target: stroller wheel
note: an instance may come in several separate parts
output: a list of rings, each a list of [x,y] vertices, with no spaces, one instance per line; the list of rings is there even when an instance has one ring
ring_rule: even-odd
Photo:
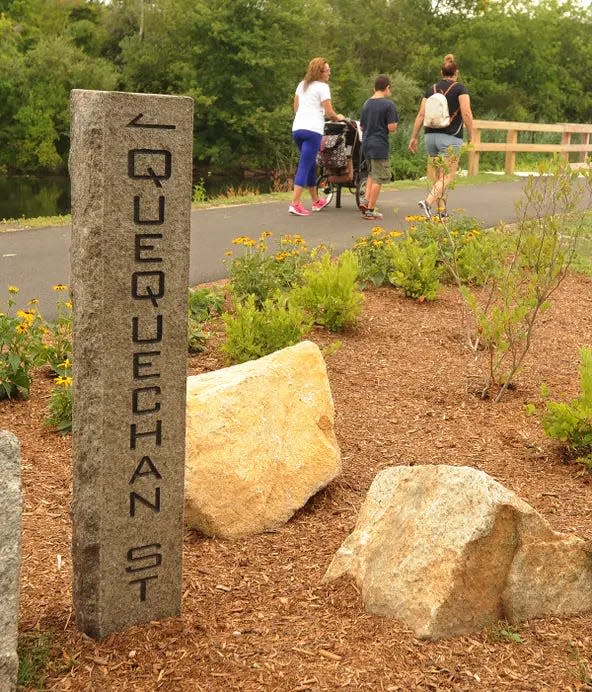
[[[326,200],[327,204],[330,204],[333,198],[335,190],[335,184],[330,182],[327,175],[320,175],[317,181],[317,192],[319,199]]]
[[[361,202],[365,199],[366,193],[367,173],[366,175],[358,177],[356,184],[355,192],[356,198],[356,203],[359,207]]]

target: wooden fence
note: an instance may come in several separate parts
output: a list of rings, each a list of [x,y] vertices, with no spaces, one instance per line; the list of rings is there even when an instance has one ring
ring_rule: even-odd
[[[558,153],[568,161],[570,153],[577,154],[577,160],[573,165],[583,165],[592,150],[590,135],[592,131],[592,124],[579,124],[567,123],[549,124],[484,120],[474,120],[473,137],[468,155],[468,175],[475,175],[479,174],[480,152],[505,152],[505,173],[509,175],[514,173],[516,160],[516,153],[523,152],[541,152]],[[518,136],[519,132],[532,132],[561,133],[561,142],[556,144],[518,143]],[[506,142],[481,142],[481,133],[486,130],[501,130],[507,132]],[[575,134],[579,138],[579,143],[572,144],[572,138]]]

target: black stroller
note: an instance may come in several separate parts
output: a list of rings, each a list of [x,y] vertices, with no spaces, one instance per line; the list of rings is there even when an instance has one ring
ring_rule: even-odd
[[[352,120],[336,122],[326,122],[324,128],[324,135],[317,161],[319,168],[319,176],[317,180],[317,190],[319,198],[327,200],[328,205],[335,196],[337,209],[341,207],[341,192],[344,187],[354,194],[358,208],[364,198],[368,173],[366,161],[364,160],[361,143],[361,133],[358,122]]]

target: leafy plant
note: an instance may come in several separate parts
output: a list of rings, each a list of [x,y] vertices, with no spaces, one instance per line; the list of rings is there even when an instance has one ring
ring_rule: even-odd
[[[388,233],[381,227],[375,227],[369,234],[357,238],[352,250],[358,259],[359,271],[359,280],[363,283],[371,282],[376,287],[383,285],[386,281],[391,267],[391,257],[388,251],[389,246],[393,244],[394,240],[403,234],[398,231],[392,231]]]
[[[197,204],[205,202],[207,199],[207,192],[205,186],[205,182],[203,177],[200,177],[198,181],[193,188],[192,202]]]
[[[388,277],[391,284],[402,289],[406,296],[416,298],[420,300],[434,300],[440,285],[441,269],[438,264],[438,245],[433,241],[426,244],[422,244],[413,238],[408,236],[404,241],[390,247],[392,269]]]
[[[44,355],[43,336],[45,329],[44,323],[35,306],[36,300],[30,301],[28,310],[18,310],[12,315],[12,310],[15,304],[13,296],[20,291],[16,286],[9,286],[8,290],[9,294],[6,313],[0,312],[0,399],[17,396],[28,397],[31,383],[31,371],[33,367],[40,365],[44,362]]]
[[[69,298],[63,299],[58,299],[56,306],[56,318],[54,322],[46,324],[46,336],[44,340],[45,359],[54,372],[58,373],[60,364],[67,360],[71,361],[72,357],[72,302]],[[68,287],[63,284],[58,284],[53,286],[54,291],[60,294],[67,291]]]
[[[488,627],[487,632],[488,638],[492,641],[496,642],[505,641],[516,644],[520,644],[523,643],[523,639],[517,630],[508,623],[504,621],[501,621]]]
[[[302,285],[294,288],[290,294],[291,299],[308,313],[315,323],[326,327],[331,331],[338,331],[354,324],[362,310],[364,298],[358,283],[359,267],[357,256],[351,251],[344,251],[337,260],[333,260],[328,252],[323,253],[320,259],[305,267],[302,272]]]
[[[188,351],[191,353],[203,353],[206,349],[206,344],[210,337],[210,333],[204,329],[203,324],[201,321],[194,319],[190,316],[188,320]]]
[[[50,414],[45,421],[48,426],[53,427],[59,432],[63,434],[71,432],[72,428],[72,411],[73,393],[72,386],[73,382],[72,375],[72,363],[68,357],[63,362],[56,365],[54,370],[56,374],[54,381],[54,386],[50,395],[48,407]]]
[[[278,250],[273,253],[268,246],[269,239],[273,234],[268,231],[263,231],[257,240],[244,236],[233,239],[233,244],[245,247],[243,254],[233,259],[230,268],[230,287],[235,300],[242,302],[246,300],[248,296],[253,295],[257,306],[261,308],[265,301],[278,291],[287,291],[298,282],[301,268],[311,260],[304,239],[299,235],[285,235],[280,238]],[[233,252],[228,252],[226,256],[231,256]]]
[[[454,273],[469,312],[474,318],[476,333],[467,332],[467,342],[473,350],[484,347],[487,357],[487,377],[481,394],[485,397],[493,385],[498,388],[494,401],[499,401],[518,373],[531,346],[535,325],[540,315],[550,307],[549,299],[565,278],[575,253],[578,237],[583,221],[581,206],[584,191],[590,197],[592,177],[589,170],[583,186],[565,161],[557,159],[540,164],[538,177],[531,177],[525,186],[524,199],[518,206],[518,221],[515,232],[509,241],[507,256],[487,279],[482,292],[476,292],[464,284],[459,272]],[[566,227],[570,228],[570,234],[563,233]]]
[[[286,296],[276,293],[273,297],[265,300],[260,310],[258,309],[254,295],[248,296],[243,303],[237,301],[234,306],[235,314],[223,313],[222,317],[226,330],[226,340],[221,348],[231,363],[240,363],[258,358],[299,342],[311,327],[310,322],[301,308],[296,305]]]
[[[584,347],[580,351],[580,396],[568,402],[558,402],[550,401],[546,403],[546,412],[542,421],[543,429],[548,436],[564,443],[571,456],[577,457],[579,461],[592,470],[592,349]]]
[[[212,317],[221,313],[224,303],[224,294],[219,290],[203,287],[196,289],[189,289],[188,301],[190,318],[198,322],[204,322]]]

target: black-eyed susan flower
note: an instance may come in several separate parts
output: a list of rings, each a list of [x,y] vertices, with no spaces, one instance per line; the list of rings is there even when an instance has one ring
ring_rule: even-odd
[[[63,292],[68,290],[68,286],[64,284],[59,283],[53,286],[53,290],[57,292]]]
[[[9,288],[8,289],[9,293],[13,294],[17,294],[20,290],[18,287],[11,285],[7,287]]]

